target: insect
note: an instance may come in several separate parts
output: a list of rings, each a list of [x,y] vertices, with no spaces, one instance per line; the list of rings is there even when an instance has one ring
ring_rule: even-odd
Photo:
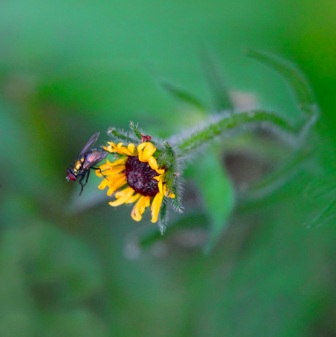
[[[66,181],[74,181],[78,180],[81,186],[80,196],[84,187],[87,183],[89,178],[91,168],[92,169],[100,169],[94,166],[106,157],[109,154],[101,148],[91,148],[97,140],[100,134],[101,133],[97,132],[90,138],[82,150],[77,158],[71,166],[71,167],[67,168],[66,173]]]

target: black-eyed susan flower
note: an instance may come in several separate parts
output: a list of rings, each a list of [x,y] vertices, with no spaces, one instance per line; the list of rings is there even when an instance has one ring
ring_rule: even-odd
[[[124,204],[130,204],[135,203],[131,212],[131,217],[136,221],[140,221],[146,209],[150,207],[151,211],[151,221],[155,224],[158,220],[160,211],[164,198],[175,198],[175,194],[168,190],[166,178],[167,174],[167,168],[159,166],[157,159],[155,154],[157,150],[154,144],[150,140],[136,145],[133,143],[125,144],[122,142],[117,143],[109,142],[103,149],[112,154],[117,154],[116,161],[107,161],[96,170],[97,175],[104,178],[98,187],[99,189],[103,190],[107,187],[107,195],[110,196],[114,195],[115,200],[109,202],[110,205],[114,207]]]
[[[79,176],[79,181],[83,188],[89,176],[90,169],[96,170],[97,175],[103,179],[99,186],[101,190],[107,189],[107,195],[115,198],[110,202],[110,206],[118,206],[124,204],[134,204],[131,215],[134,220],[140,221],[146,209],[151,208],[151,219],[153,223],[158,223],[162,234],[167,224],[166,200],[170,200],[176,211],[182,211],[180,180],[185,166],[194,157],[198,159],[192,170],[192,175],[197,178],[197,183],[203,186],[198,191],[203,197],[205,210],[212,225],[211,245],[215,242],[227,219],[227,208],[222,209],[222,194],[228,191],[226,177],[221,177],[222,164],[216,151],[210,151],[199,157],[200,150],[211,144],[220,137],[228,137],[245,130],[249,127],[260,127],[281,136],[280,139],[295,145],[295,152],[302,145],[304,139],[318,118],[319,109],[309,86],[304,77],[295,67],[280,59],[262,52],[250,51],[249,55],[273,68],[281,74],[291,87],[296,98],[301,114],[297,121],[289,120],[280,114],[259,108],[255,110],[239,111],[230,100],[230,94],[224,91],[219,78],[213,78],[213,65],[209,65],[208,69],[217,104],[216,112],[201,124],[192,129],[185,128],[182,134],[171,136],[168,141],[154,140],[149,136],[142,133],[134,123],[130,123],[130,133],[114,129],[109,129],[108,133],[112,141],[102,148],[94,149],[90,148],[96,136],[91,138],[80,154],[74,165],[67,170],[67,180],[76,180]],[[171,85],[165,85],[169,92],[186,103],[196,106],[204,112],[208,110],[203,104],[186,92]],[[324,221],[333,209],[333,202],[316,218],[316,222]],[[99,167],[95,166],[104,158],[106,153],[112,154],[114,158]],[[234,197],[233,191],[225,196],[229,200]],[[232,207],[233,203],[230,201],[226,204]],[[92,153],[96,155],[91,157]]]

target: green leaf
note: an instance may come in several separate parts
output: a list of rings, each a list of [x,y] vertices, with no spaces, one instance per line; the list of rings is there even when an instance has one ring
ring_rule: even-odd
[[[204,104],[197,98],[186,90],[179,87],[171,83],[166,81],[162,81],[161,84],[163,87],[165,89],[174,97],[180,101],[190,105],[202,111],[206,111],[207,110]]]
[[[209,84],[213,98],[215,112],[230,111],[234,111],[234,106],[229,94],[228,90],[218,64],[212,55],[208,52],[206,52],[203,57],[203,62],[205,71]]]
[[[220,158],[219,151],[217,150],[209,149],[199,162],[199,166],[195,171],[197,182],[204,200],[204,205],[212,224],[208,242],[205,248],[205,252],[209,252],[214,246],[225,229],[227,224],[227,220],[233,209],[234,205],[234,192],[230,181],[227,176]]]
[[[299,70],[299,69],[292,64],[276,56],[263,52],[256,50],[249,50],[247,55],[253,58],[268,66],[279,73],[286,81],[292,90],[296,100],[297,100],[299,110],[304,113],[304,118],[303,123],[300,127],[301,130],[304,131],[308,128],[315,122],[318,115],[318,107],[317,103],[310,86],[303,74]]]

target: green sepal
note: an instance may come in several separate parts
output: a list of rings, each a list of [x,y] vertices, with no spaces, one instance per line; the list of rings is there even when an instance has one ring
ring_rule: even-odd
[[[135,137],[139,139],[140,141],[142,138],[142,134],[137,125],[132,121],[131,121],[129,125],[129,126]]]
[[[158,224],[159,230],[162,236],[165,232],[167,227],[168,220],[168,216],[167,205],[165,198],[164,199],[162,203],[159,215],[159,220]]]
[[[139,141],[133,137],[130,136],[128,132],[114,128],[110,128],[107,132],[113,142],[117,143],[122,142],[133,143],[137,144]]]
[[[174,150],[169,143],[165,141],[164,143],[165,149],[165,153],[166,157],[165,160],[167,164],[166,181],[167,186],[169,191],[175,194],[175,198],[171,199],[172,204],[174,209],[179,212],[182,212],[181,193],[181,177],[182,173],[176,154]]]

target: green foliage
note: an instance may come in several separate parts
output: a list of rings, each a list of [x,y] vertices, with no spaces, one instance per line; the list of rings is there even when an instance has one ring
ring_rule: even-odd
[[[0,133],[2,137],[0,184],[0,337],[76,336],[172,336],[299,337],[336,335],[335,314],[336,275],[334,271],[335,241],[335,130],[336,81],[334,35],[336,28],[334,17],[335,3],[322,0],[317,9],[315,2],[264,2],[260,0],[194,2],[190,0],[168,2],[84,2],[25,0],[3,1],[0,6]],[[288,116],[288,132],[280,133],[280,140],[289,140],[288,135],[301,130],[301,138],[297,148],[282,147],[268,134],[251,134],[247,126],[249,108],[235,120],[234,130],[241,135],[237,138],[225,137],[218,142],[218,152],[208,146],[189,162],[183,198],[184,214],[170,214],[164,237],[149,221],[139,224],[132,222],[127,207],[111,210],[96,189],[97,179],[91,176],[82,196],[78,196],[79,188],[65,181],[65,169],[77,155],[83,144],[94,132],[101,131],[101,144],[106,140],[102,132],[109,127],[126,128],[130,120],[136,121],[150,134],[165,138],[180,132],[185,134],[206,117],[217,118],[222,109],[234,111],[231,99],[237,94],[251,94],[255,103],[253,111],[263,114],[276,111],[275,118]],[[251,56],[279,73],[293,91],[297,106],[293,107],[279,79],[241,55],[244,48],[252,48]],[[318,113],[314,96],[306,81],[296,69],[273,54],[295,61],[310,80],[321,105],[319,129],[309,132]],[[248,165],[230,165],[225,169],[219,157],[228,152],[252,158]],[[215,57],[202,58],[203,45],[213,48]],[[259,153],[268,170],[259,174],[254,163],[260,160]],[[208,255],[201,254],[205,242],[216,244]],[[272,55],[252,49],[271,50]],[[233,183],[224,172],[236,177]],[[169,79],[161,88],[161,78]],[[167,89],[177,101],[166,95]]]

